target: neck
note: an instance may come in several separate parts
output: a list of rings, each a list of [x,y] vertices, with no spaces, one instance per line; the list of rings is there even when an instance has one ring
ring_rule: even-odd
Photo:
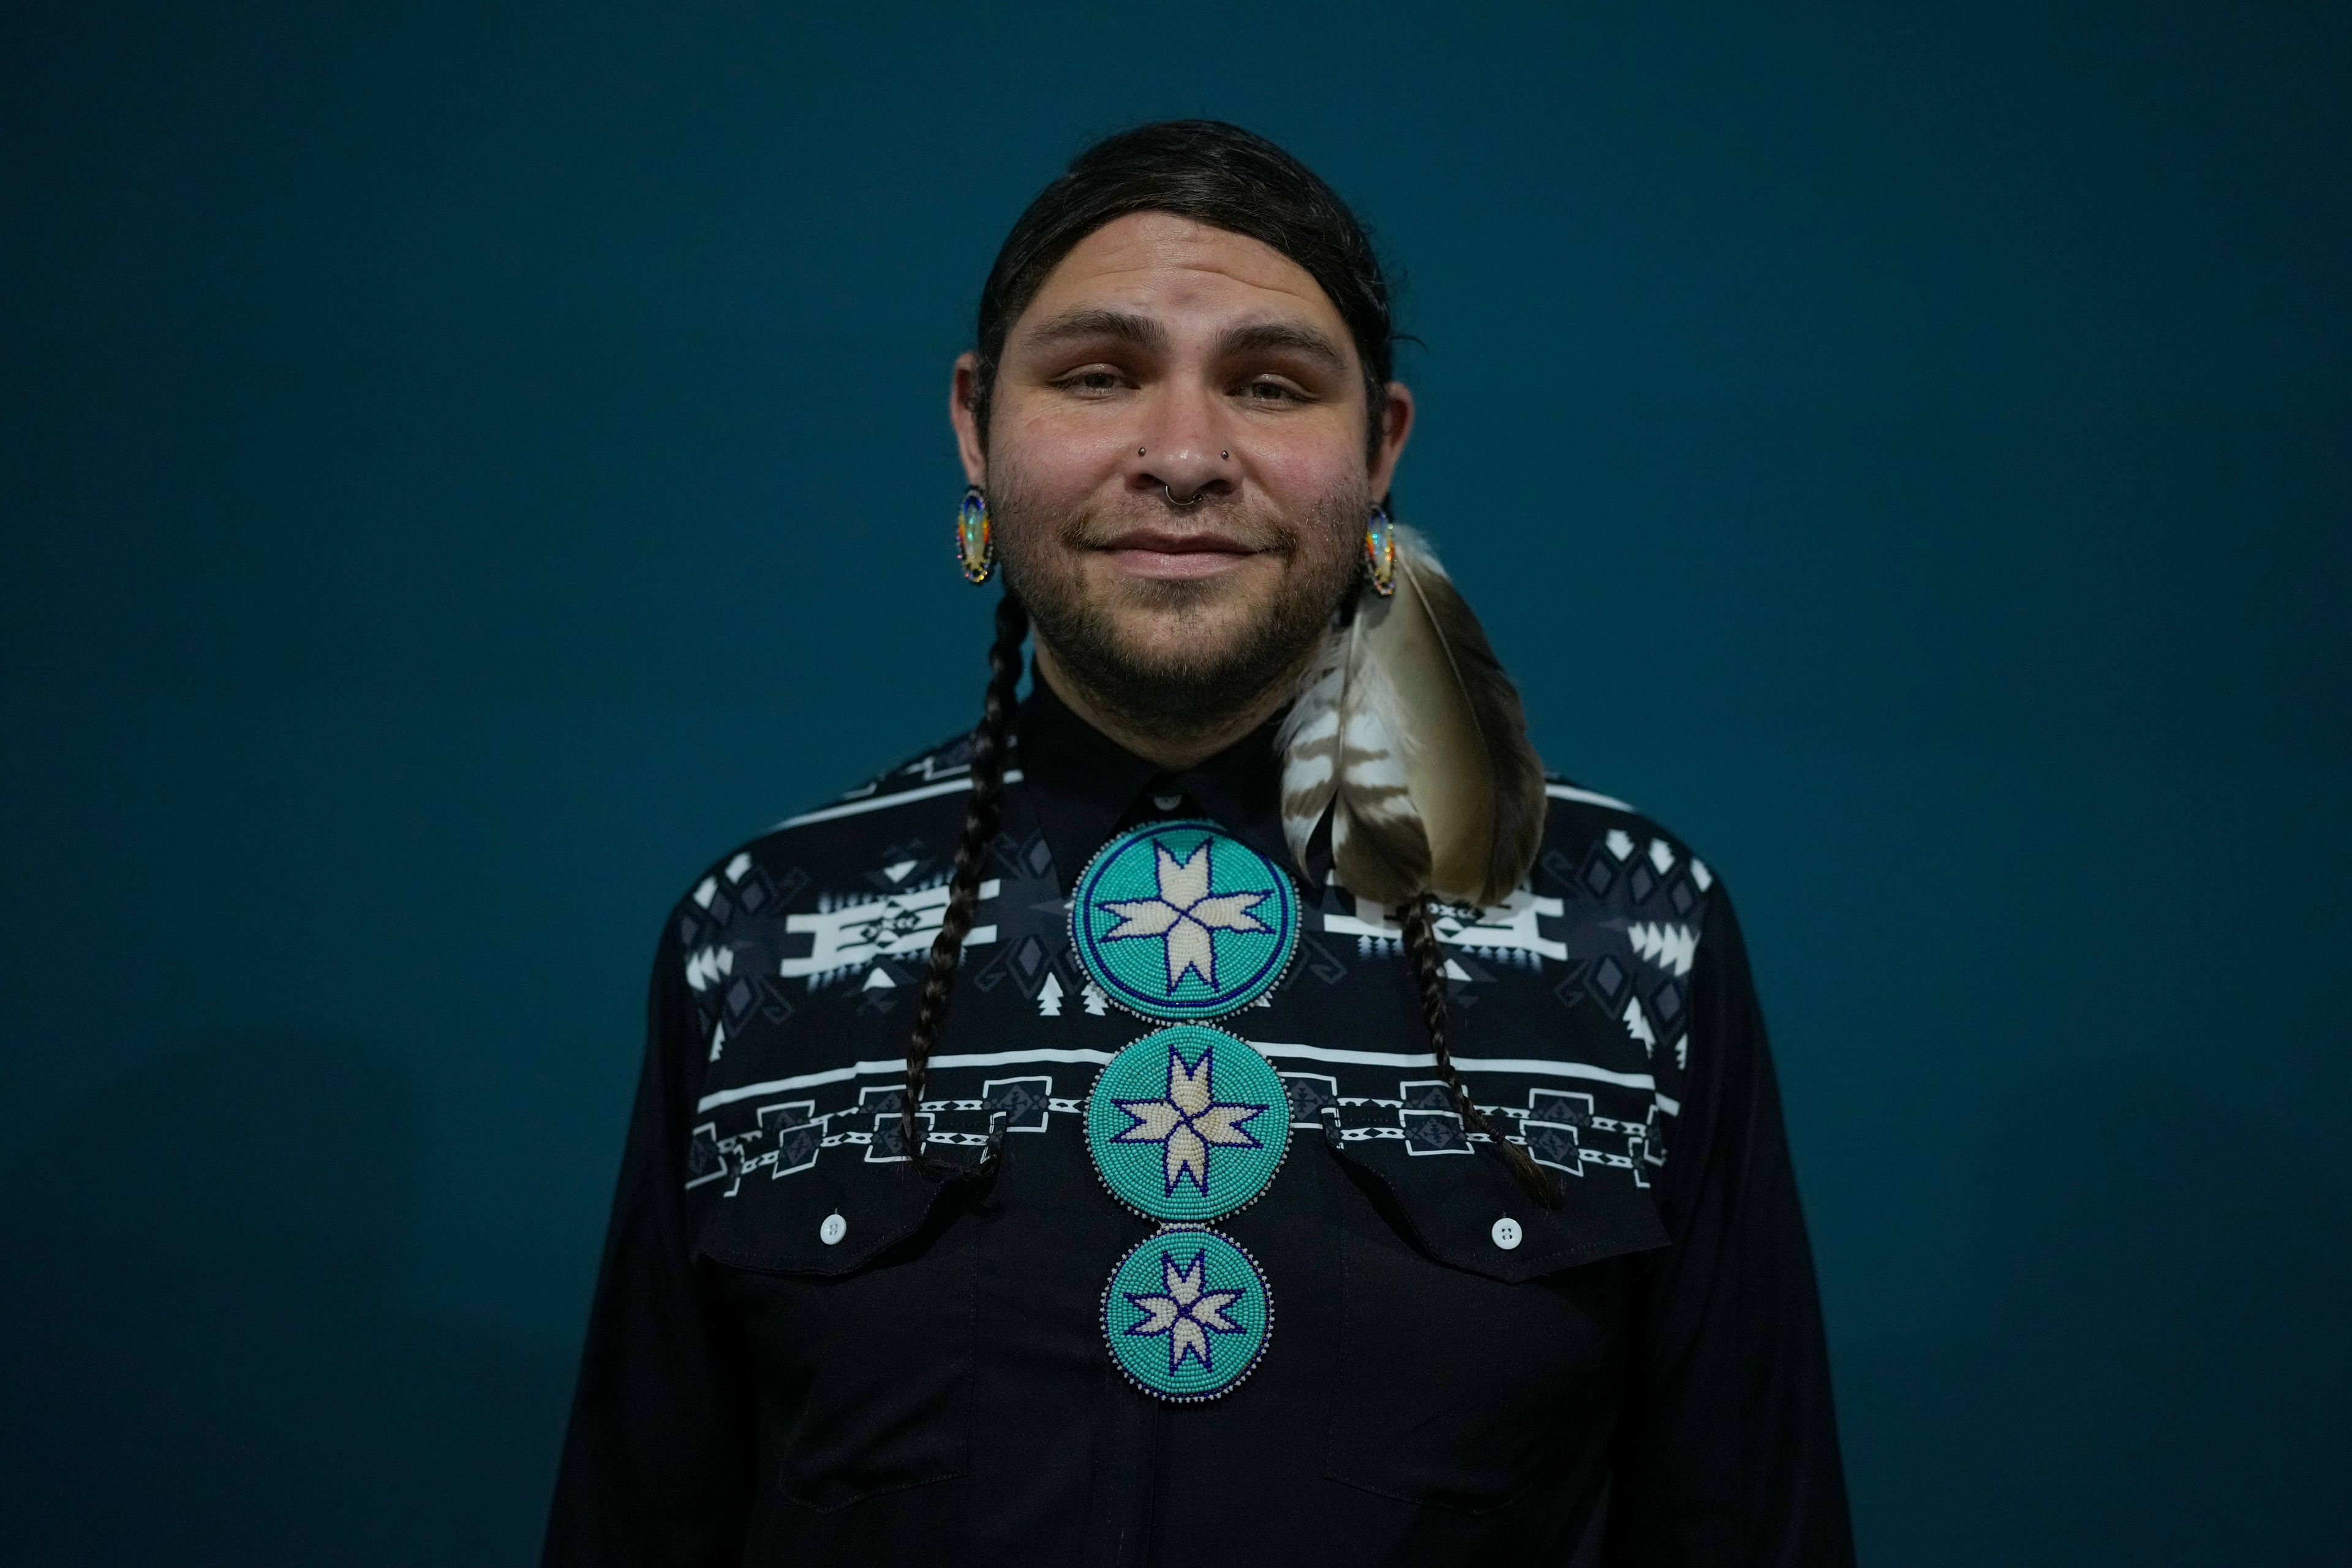
[[[1289,698],[1297,670],[1293,669],[1238,707],[1175,729],[1162,720],[1148,721],[1105,700],[1075,674],[1042,636],[1034,637],[1037,675],[1072,711],[1126,750],[1173,773],[1192,768],[1238,742],[1280,710]]]

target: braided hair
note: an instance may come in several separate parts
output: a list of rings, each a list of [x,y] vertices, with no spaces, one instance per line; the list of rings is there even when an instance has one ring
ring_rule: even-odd
[[[971,797],[954,852],[948,902],[929,952],[907,1054],[901,1111],[901,1143],[925,1170],[936,1169],[919,1133],[918,1117],[931,1055],[944,1020],[963,942],[971,926],[987,856],[1001,821],[1003,779],[1023,664],[1022,650],[1029,618],[1021,602],[1008,590],[998,602],[982,717],[971,734]]]
[[[1557,1207],[1561,1197],[1554,1180],[1538,1165],[1522,1144],[1510,1142],[1494,1129],[1486,1114],[1476,1104],[1451,1057],[1444,962],[1434,928],[1431,896],[1425,892],[1408,901],[1402,910],[1402,933],[1406,953],[1414,969],[1426,1030],[1430,1037],[1438,1071],[1466,1129],[1487,1136],[1520,1184],[1540,1206]]]

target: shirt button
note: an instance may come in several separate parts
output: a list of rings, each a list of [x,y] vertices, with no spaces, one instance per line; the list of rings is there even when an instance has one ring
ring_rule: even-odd
[[[1491,1238],[1497,1247],[1506,1251],[1516,1249],[1523,1240],[1523,1230],[1518,1221],[1507,1216],[1496,1221],[1491,1228]]]
[[[1153,803],[1156,808],[1163,812],[1172,812],[1182,803],[1183,795],[1180,793],[1153,795]]]
[[[828,1215],[820,1225],[819,1233],[822,1242],[827,1246],[837,1245],[845,1237],[848,1227],[845,1220],[838,1212]],[[1512,1245],[1516,1245],[1516,1232]]]

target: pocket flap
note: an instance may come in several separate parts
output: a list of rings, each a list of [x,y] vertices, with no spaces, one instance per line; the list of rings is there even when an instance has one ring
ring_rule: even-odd
[[[946,1194],[969,1184],[971,1175],[928,1176],[910,1161],[827,1161],[781,1176],[747,1179],[733,1195],[717,1200],[697,1239],[699,1254],[721,1265],[761,1272],[836,1276],[856,1270],[921,1230]]]
[[[1447,1152],[1414,1153],[1406,1141],[1393,1137],[1347,1139],[1333,1118],[1325,1127],[1325,1142],[1343,1164],[1374,1182],[1390,1216],[1422,1250],[1443,1264],[1507,1283],[1517,1283],[1560,1270],[1671,1244],[1650,1193],[1627,1171],[1605,1168],[1580,1175],[1546,1167],[1563,1195],[1558,1208],[1545,1209],[1533,1199],[1493,1151],[1460,1143]]]

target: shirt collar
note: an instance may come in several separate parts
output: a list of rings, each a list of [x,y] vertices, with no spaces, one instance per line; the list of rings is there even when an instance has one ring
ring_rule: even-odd
[[[1019,765],[1063,889],[1066,893],[1107,839],[1125,828],[1153,818],[1190,816],[1208,818],[1286,870],[1292,870],[1278,814],[1280,769],[1273,742],[1279,713],[1195,768],[1171,772],[1133,754],[1078,716],[1033,671],[1032,691],[1020,706],[1017,721]]]

